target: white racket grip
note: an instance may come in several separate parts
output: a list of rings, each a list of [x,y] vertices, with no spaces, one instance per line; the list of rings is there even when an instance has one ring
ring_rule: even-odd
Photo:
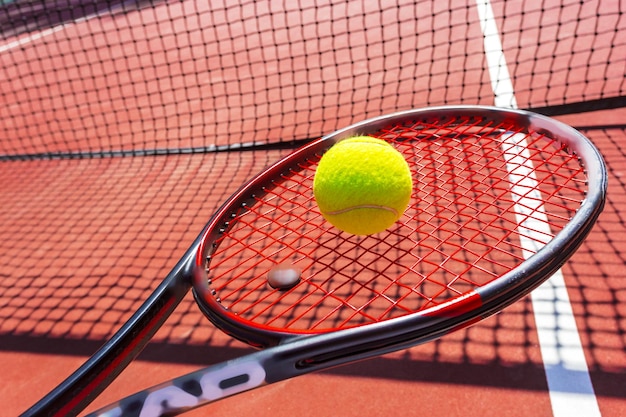
[[[256,360],[245,356],[244,360],[235,360],[203,369],[138,393],[108,407],[88,415],[92,417],[123,417],[130,416],[151,417],[183,412],[225,397],[240,393],[266,384],[266,372],[263,366]]]

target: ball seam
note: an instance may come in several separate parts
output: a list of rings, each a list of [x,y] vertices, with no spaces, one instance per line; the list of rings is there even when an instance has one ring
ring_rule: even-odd
[[[338,215],[346,213],[353,210],[365,208],[366,209],[380,209],[388,211],[394,214],[398,218],[399,214],[397,210],[391,207],[376,205],[356,205],[358,206],[353,206],[333,211],[323,211],[323,214],[330,215]]]

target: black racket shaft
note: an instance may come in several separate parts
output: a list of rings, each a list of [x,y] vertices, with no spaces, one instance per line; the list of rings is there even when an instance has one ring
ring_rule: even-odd
[[[188,292],[191,287],[191,277],[193,269],[193,260],[199,243],[195,243],[177,265],[152,294],[115,335],[109,340],[78,369],[48,394],[21,415],[24,417],[55,416],[67,416],[76,415],[95,399],[138,355]]]

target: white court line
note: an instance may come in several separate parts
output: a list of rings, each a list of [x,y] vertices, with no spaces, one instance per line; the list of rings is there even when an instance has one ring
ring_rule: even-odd
[[[40,39],[48,36],[54,33],[64,29],[68,24],[64,24],[62,25],[58,25],[37,33],[33,34],[29,34],[22,38],[8,43],[4,45],[0,46],[0,54],[21,46],[25,45]]]
[[[57,25],[36,33],[32,32],[16,40],[0,46],[0,54],[4,53],[13,49],[29,44],[38,40],[49,36],[55,33],[63,30],[67,28],[92,19],[108,13],[108,11],[101,11],[103,12],[98,12],[73,20]]]
[[[540,348],[545,370],[553,414],[556,417],[569,417],[573,416],[600,417],[601,415],[590,377],[586,361],[564,279],[560,269],[546,282],[531,293],[531,297]],[[540,232],[536,236],[537,241],[523,238],[521,244],[524,249],[524,256],[528,257],[538,250],[542,241],[551,235],[549,223],[539,195],[527,197],[536,184],[535,176],[528,175],[533,171],[532,163],[527,162],[520,164],[519,160],[526,160],[524,153],[528,153],[525,138],[512,134],[504,138],[505,155],[512,185],[512,195],[519,202],[516,206],[518,227]],[[495,105],[499,107],[518,108],[501,43],[497,26],[489,0],[476,0],[484,41],[485,52],[495,98]],[[532,217],[528,217],[528,208],[533,208],[537,210]]]

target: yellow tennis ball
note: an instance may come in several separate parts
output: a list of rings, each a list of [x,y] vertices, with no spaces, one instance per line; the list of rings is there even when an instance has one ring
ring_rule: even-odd
[[[381,232],[393,225],[403,214],[409,203],[412,191],[412,176],[408,165],[403,156],[388,143],[382,140],[366,136],[357,136],[337,142],[322,156],[316,171],[313,187],[315,199],[324,218],[340,230],[357,235],[369,235]]]

